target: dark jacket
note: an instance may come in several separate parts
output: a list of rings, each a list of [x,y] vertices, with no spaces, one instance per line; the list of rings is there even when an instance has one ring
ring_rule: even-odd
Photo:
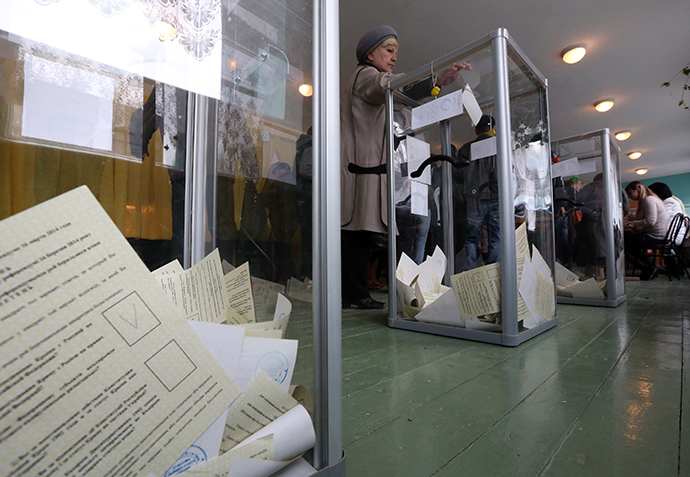
[[[498,192],[497,157],[498,156],[494,155],[471,161],[471,144],[490,138],[491,136],[487,134],[481,134],[474,140],[463,145],[458,152],[459,168],[454,169],[454,179],[455,183],[462,183],[462,187],[463,195],[485,200],[498,200]]]

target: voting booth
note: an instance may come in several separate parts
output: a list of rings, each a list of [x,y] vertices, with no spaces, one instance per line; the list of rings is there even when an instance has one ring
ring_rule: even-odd
[[[3,323],[0,475],[244,475],[345,475],[342,436],[339,165],[325,159],[339,154],[338,60],[313,65],[313,57],[338,58],[337,4],[305,0],[256,13],[253,2],[96,2],[87,0],[36,2],[7,0],[0,11],[0,314]],[[297,90],[303,83],[317,93],[310,99]]]
[[[620,148],[608,128],[602,130],[562,139],[552,142],[552,152],[555,158],[552,168],[554,198],[557,296],[558,303],[614,307],[626,301],[622,190],[620,176]]]
[[[389,327],[425,332],[510,346],[515,346],[557,325],[554,268],[553,208],[551,184],[547,81],[504,29],[498,29],[391,82],[387,92],[389,216],[397,219],[389,222]],[[460,71],[460,79],[448,85],[438,85],[445,69],[464,62],[472,67]]]

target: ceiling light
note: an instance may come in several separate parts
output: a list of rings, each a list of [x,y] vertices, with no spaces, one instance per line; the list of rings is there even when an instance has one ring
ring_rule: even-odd
[[[313,95],[313,89],[312,85],[306,84],[301,84],[298,89],[300,93],[301,94],[306,97],[309,97]]]
[[[175,28],[170,22],[160,19],[153,22],[152,26],[158,37],[160,41],[173,40],[177,34]]]
[[[628,157],[631,159],[635,160],[641,157],[642,153],[638,151],[634,151],[636,152],[632,152],[628,153]]]
[[[613,98],[609,99],[602,100],[594,104],[595,109],[599,112],[604,112],[608,111],[613,107],[614,103],[614,99]]]
[[[585,56],[586,52],[586,44],[570,45],[561,52],[561,56],[564,62],[568,64],[573,64],[578,62]]]
[[[644,168],[640,168],[635,170],[635,172],[639,175],[643,175],[647,173],[648,171],[648,169]]]
[[[631,132],[629,131],[621,131],[616,133],[615,134],[615,138],[620,141],[624,141],[628,139],[631,135]]]

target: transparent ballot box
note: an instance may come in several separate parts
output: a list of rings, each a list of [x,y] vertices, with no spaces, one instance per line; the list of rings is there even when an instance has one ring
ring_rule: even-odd
[[[337,41],[325,33],[338,5],[300,0],[264,9],[252,1],[41,1],[5,0],[0,8],[0,184],[0,312],[8,339],[3,338],[3,460],[7,474],[44,475],[61,467],[79,475],[176,475],[203,464],[192,473],[257,475],[257,465],[266,476],[290,464],[290,475],[344,475],[341,408],[341,313],[339,265],[339,202],[337,196],[338,167],[327,164],[325,150],[339,147],[339,131],[326,129],[338,111],[337,65],[314,63],[314,57],[337,57]],[[238,453],[268,445],[268,434],[274,435],[268,461],[236,463]],[[304,97],[298,88],[305,83],[337,95]],[[77,17],[85,29],[69,28]]]
[[[523,53],[505,29],[498,29],[393,81],[388,88],[388,144],[389,216],[397,218],[389,224],[389,284],[389,326],[510,346],[515,346],[557,325],[554,264],[553,213],[551,184],[547,81]],[[440,87],[440,93],[432,97],[432,90],[443,81],[445,69],[466,62],[458,80]]]
[[[552,171],[554,202],[554,231],[556,259],[557,302],[561,303],[615,307],[626,300],[625,282],[624,231],[622,193],[620,177],[620,149],[609,129],[602,130],[562,139],[552,142],[552,153],[554,160]]]

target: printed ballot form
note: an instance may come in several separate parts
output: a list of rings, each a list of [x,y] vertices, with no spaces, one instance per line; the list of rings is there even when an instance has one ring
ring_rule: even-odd
[[[162,475],[239,395],[239,389],[184,319],[182,310],[172,303],[87,188],[81,187],[0,222],[0,323],[2,327],[0,342],[0,476],[64,475],[135,476]]]

